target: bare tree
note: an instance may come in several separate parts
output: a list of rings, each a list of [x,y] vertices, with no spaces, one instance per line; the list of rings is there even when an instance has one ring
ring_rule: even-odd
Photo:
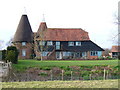
[[[110,53],[110,49],[107,48],[103,50],[106,50],[104,52],[104,56],[110,56],[109,53]]]
[[[118,27],[117,31],[115,31],[111,34],[114,35],[112,37],[112,41],[117,44],[120,45],[120,7],[119,9],[120,5],[120,3],[118,9],[118,14],[114,14],[115,22],[114,21],[115,25],[119,26]]]
[[[45,47],[44,49],[45,45],[44,47],[45,42],[44,37],[46,30],[47,29],[43,30],[38,30],[41,32],[37,33],[37,34],[34,38],[35,47],[36,51],[40,53],[40,58],[42,62],[43,60],[43,51],[45,51]],[[37,38],[37,37],[39,37],[38,41]],[[40,27],[39,29],[41,29]],[[47,48],[47,47],[46,46],[46,48]]]
[[[11,46],[12,45],[13,37],[9,38],[11,39],[6,43],[6,46]]]

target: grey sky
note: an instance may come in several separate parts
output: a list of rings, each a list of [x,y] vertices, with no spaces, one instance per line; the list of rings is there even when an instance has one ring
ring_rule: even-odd
[[[117,31],[117,25],[115,25],[115,16],[113,15],[117,14],[118,5],[118,1],[120,0],[1,0],[0,5],[0,14],[1,12],[0,19],[0,40],[4,40],[6,42],[13,36],[15,32],[20,19],[24,11],[24,7],[26,7],[27,14],[33,31],[36,32],[42,19],[42,15],[44,14],[46,23],[49,28],[81,28],[89,32],[90,39],[103,48],[112,48],[110,47],[116,43],[112,41],[111,41],[113,36],[116,35]]]

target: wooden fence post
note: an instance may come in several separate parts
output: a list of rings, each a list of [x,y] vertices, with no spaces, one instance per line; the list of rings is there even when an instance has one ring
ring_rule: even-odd
[[[71,71],[71,80],[73,80],[73,74],[72,76],[73,71]]]
[[[62,69],[62,80],[64,80],[64,71]]]
[[[51,73],[51,82],[53,79],[52,70],[50,71]]]
[[[91,81],[92,78],[91,75],[92,77],[91,73],[89,76]]]
[[[106,74],[105,73],[106,71],[104,67],[104,76],[103,77],[105,81]]]
[[[109,73],[107,69],[107,74],[106,79],[108,79],[108,73]]]

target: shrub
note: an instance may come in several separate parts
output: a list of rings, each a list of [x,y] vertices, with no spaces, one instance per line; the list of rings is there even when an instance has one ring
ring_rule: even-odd
[[[3,59],[6,63],[6,50],[2,50],[2,61]]]
[[[89,75],[86,75],[82,77],[84,78],[82,79],[86,80],[90,80],[90,79]]]
[[[110,59],[108,60],[113,59],[109,56],[107,56],[106,59]]]
[[[64,72],[64,75],[69,76],[71,76],[71,71],[68,71]]]
[[[12,51],[8,51],[7,54],[6,60],[8,60],[12,62],[12,64],[15,60],[15,52],[11,50]]]
[[[39,68],[42,70],[51,70],[51,67],[43,67]]]
[[[102,60],[106,59],[105,58],[101,56],[99,57],[97,58],[101,60]]]
[[[17,64],[18,62],[18,51],[16,47],[12,46],[8,46],[7,48],[6,59],[7,60],[11,61],[12,63]]]
[[[0,60],[2,60],[2,51],[0,51]]]
[[[42,72],[37,75],[43,76],[47,76],[49,75],[45,72]]]
[[[118,58],[120,61],[120,55],[119,53]]]

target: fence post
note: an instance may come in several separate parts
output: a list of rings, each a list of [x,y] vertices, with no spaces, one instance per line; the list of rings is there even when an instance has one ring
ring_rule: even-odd
[[[50,71],[51,73],[51,82],[53,79],[52,70]]]
[[[91,81],[92,77],[91,79],[91,73],[89,76]]]
[[[62,80],[64,80],[64,71],[62,69]]]
[[[105,81],[106,74],[105,73],[106,71],[104,67],[104,76],[103,77]]]
[[[107,69],[107,74],[106,79],[108,79],[108,71]]]
[[[73,73],[71,70],[71,80],[73,80],[72,72]]]

